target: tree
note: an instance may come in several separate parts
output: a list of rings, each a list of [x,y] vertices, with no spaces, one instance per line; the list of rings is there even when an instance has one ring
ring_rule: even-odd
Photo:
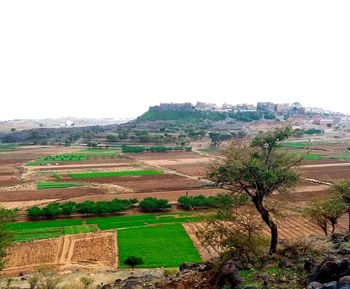
[[[171,206],[168,201],[169,200],[163,199],[159,199],[151,197],[148,197],[144,199],[139,203],[139,207],[143,210],[148,211],[159,211],[171,208]]]
[[[313,201],[305,210],[305,215],[320,227],[325,234],[325,236],[328,236],[328,222],[331,224],[332,228],[331,234],[334,234],[336,227],[335,227],[339,218],[346,212],[347,208],[345,202],[341,199],[337,197],[331,197],[326,199]]]
[[[232,142],[230,146],[225,150],[223,159],[216,161],[210,165],[208,176],[217,186],[230,190],[233,194],[238,193],[242,193],[249,196],[264,223],[269,227],[271,233],[270,252],[271,254],[276,252],[278,239],[278,229],[276,224],[271,217],[270,212],[266,207],[264,203],[265,198],[277,191],[284,192],[295,185],[299,179],[299,175],[293,168],[303,160],[300,156],[289,154],[282,150],[279,143],[287,139],[292,135],[292,131],[290,127],[286,127],[264,134],[259,135],[249,142],[245,141],[239,142]]]
[[[15,210],[10,210],[2,208],[0,208],[0,270],[2,270],[5,264],[5,259],[7,252],[7,248],[12,244],[13,238],[13,233],[5,228],[6,224],[13,222],[15,220],[17,213]]]
[[[124,262],[124,264],[131,267],[132,269],[132,270],[138,265],[142,265],[144,263],[142,258],[141,257],[131,256],[127,258]]]
[[[350,233],[350,179],[344,179],[335,183],[330,187],[330,191],[340,196],[344,201],[347,205],[347,210],[349,217],[348,230]]]

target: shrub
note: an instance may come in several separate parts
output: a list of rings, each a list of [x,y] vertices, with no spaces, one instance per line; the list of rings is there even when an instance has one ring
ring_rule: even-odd
[[[142,201],[139,203],[139,207],[143,210],[148,211],[154,211],[152,212],[164,210],[170,208],[171,206],[168,201],[168,200],[163,199],[159,199],[151,197],[147,197],[149,198],[146,198]]]
[[[220,208],[230,206],[234,204],[239,204],[246,203],[246,197],[241,196],[239,197],[233,197],[227,194],[219,194],[216,196],[210,196],[206,197],[202,195],[196,196],[181,196],[178,200],[178,202],[184,209],[189,210],[194,209],[200,207],[216,208]]]
[[[142,265],[144,263],[142,258],[141,257],[131,256],[126,259],[125,258],[124,264],[131,267],[133,269],[138,265]]]

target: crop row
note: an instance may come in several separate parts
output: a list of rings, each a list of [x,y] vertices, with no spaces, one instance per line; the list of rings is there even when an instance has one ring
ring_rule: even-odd
[[[94,172],[90,172],[74,173],[70,174],[71,177],[75,179],[92,178],[116,177],[129,176],[134,176],[153,175],[157,175],[162,174],[162,172],[158,170],[135,170],[133,171],[110,171],[102,172],[98,171]]]
[[[53,189],[57,188],[57,189],[61,188],[65,188],[81,186],[81,184],[65,182],[46,182],[42,181],[37,183],[37,188],[38,190],[45,189]]]

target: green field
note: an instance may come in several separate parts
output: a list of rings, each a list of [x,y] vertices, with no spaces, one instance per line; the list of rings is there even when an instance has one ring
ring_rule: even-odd
[[[94,225],[74,225],[72,226],[66,226],[63,228],[64,234],[78,234],[83,233],[96,232],[98,228]]]
[[[167,267],[165,268],[177,267],[185,262],[200,262],[201,259],[191,240],[183,227],[179,224],[174,224],[168,225],[128,229],[118,231],[119,262],[121,267],[126,267],[123,262],[128,256],[137,256],[143,258],[144,264],[138,267],[147,268]]]
[[[350,158],[350,154],[340,154],[332,156],[332,158],[340,159],[349,160]]]
[[[94,224],[98,226],[101,230],[118,229],[135,228],[147,226],[157,224],[180,223],[184,223],[194,221],[200,221],[202,218],[198,216],[192,215],[188,213],[181,213],[177,214],[153,214],[130,216],[120,216],[106,217],[86,219],[86,224]]]
[[[162,173],[162,172],[158,170],[135,170],[133,171],[110,171],[102,172],[98,171],[94,172],[90,172],[74,173],[70,174],[71,177],[75,179],[92,178],[116,177],[131,176],[155,175],[163,174]]]
[[[49,164],[55,162],[81,161],[84,161],[90,158],[104,158],[108,157],[110,158],[114,158],[118,156],[118,151],[116,150],[88,149],[80,152],[74,153],[59,154],[51,156],[46,156],[33,161],[32,161],[26,164],[29,166],[37,166]]]
[[[46,182],[42,181],[37,183],[37,189],[41,190],[42,189],[48,189],[61,188],[65,188],[81,186],[81,184],[74,183],[62,182]]]

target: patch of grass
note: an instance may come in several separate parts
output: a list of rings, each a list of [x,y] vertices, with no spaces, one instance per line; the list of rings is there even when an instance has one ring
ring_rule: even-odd
[[[328,157],[320,155],[319,154],[309,153],[291,153],[298,157],[303,157],[304,160],[308,160],[312,161],[317,160],[322,160]]]
[[[332,156],[332,158],[339,159],[343,159],[347,160],[350,159],[350,154],[340,154]]]
[[[65,226],[64,229],[64,234],[78,234],[85,233],[96,232],[97,230],[97,226],[95,225],[76,225],[72,226]]]
[[[48,228],[41,228],[33,229],[19,230],[15,231],[14,240],[16,242],[23,242],[35,240],[40,239],[56,238],[62,235],[62,228],[60,227],[52,227]]]
[[[131,216],[120,216],[106,217],[86,219],[86,224],[96,224],[102,230],[115,229],[119,229],[136,228],[141,227],[158,224],[181,223],[193,222],[202,220],[203,218],[199,216],[189,214],[184,213],[180,214],[168,214],[164,215],[156,214],[151,214]]]
[[[201,259],[197,251],[182,225],[178,224],[168,225],[121,230],[118,233],[119,259],[121,267],[127,267],[122,263],[128,256],[137,256],[143,258],[144,264],[140,265],[141,268],[155,268],[162,267],[169,268],[176,267],[185,262],[200,262]]]
[[[82,225],[82,220],[80,219],[74,219],[70,220],[54,220],[46,221],[26,222],[21,222],[9,224],[5,225],[6,229],[16,232],[17,231],[34,229],[47,228],[51,228],[69,226],[78,225]]]
[[[113,177],[134,176],[153,175],[157,175],[162,174],[162,172],[158,170],[135,170],[133,171],[114,171],[99,172],[101,171],[92,172],[72,173],[70,176],[75,179],[90,178],[96,178]]]
[[[116,157],[118,154],[116,150],[112,150],[106,151],[102,150],[94,151],[83,151],[75,153],[57,154],[58,155],[46,156],[30,162],[25,165],[30,166],[36,166],[45,165],[58,162],[80,161],[84,161],[90,158],[97,158]]]
[[[57,189],[61,188],[65,188],[81,186],[81,184],[74,183],[62,182],[46,182],[42,181],[37,183],[37,189],[41,190],[42,189],[52,189],[57,188]]]

